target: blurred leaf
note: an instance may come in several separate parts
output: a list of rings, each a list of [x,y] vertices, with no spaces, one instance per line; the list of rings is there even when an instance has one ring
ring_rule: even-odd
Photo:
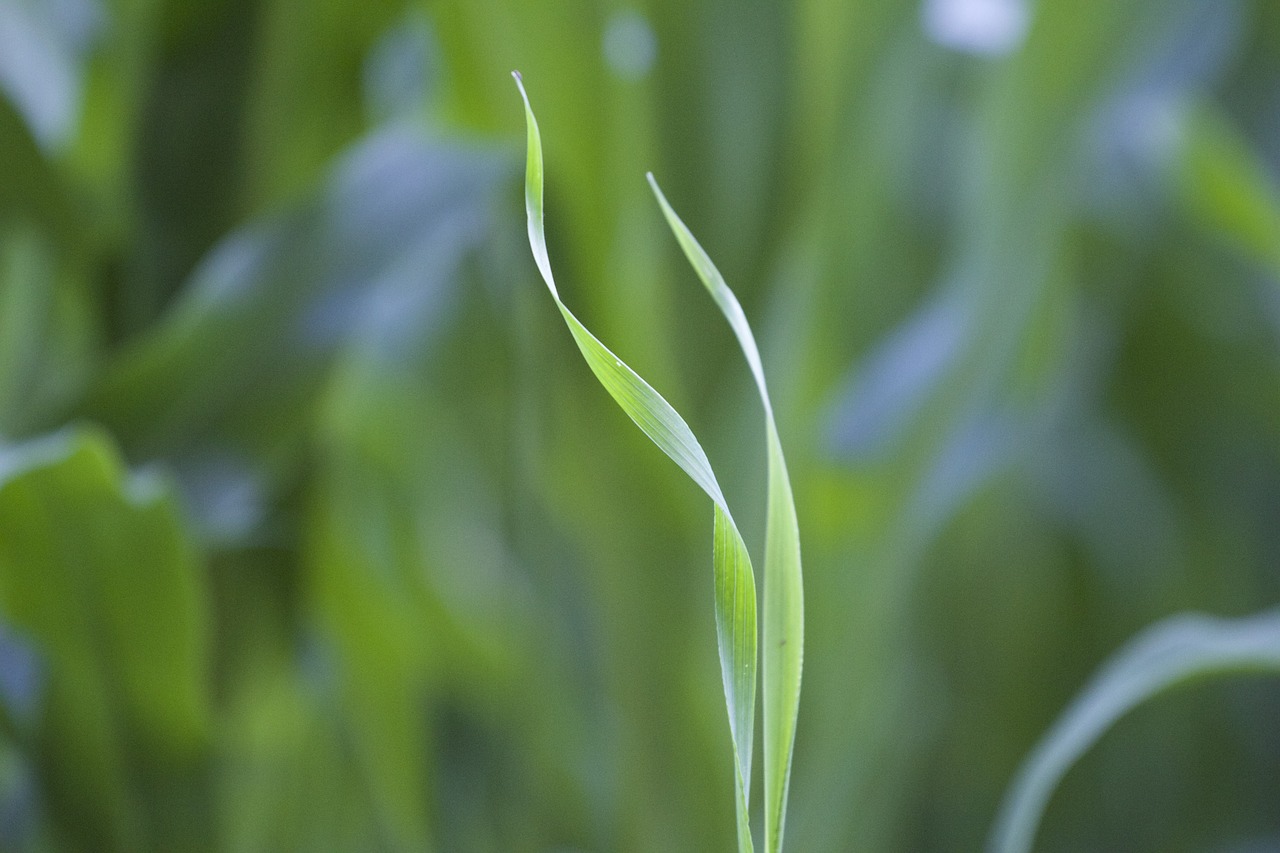
[[[375,124],[409,119],[422,115],[428,110],[431,94],[438,84],[438,50],[429,21],[424,14],[412,9],[379,38],[365,61],[364,70],[364,103],[370,119]]]
[[[1111,422],[1077,416],[1063,423],[1030,461],[1032,486],[1048,503],[1062,528],[1075,534],[1117,599],[1150,597],[1149,588],[1161,580],[1177,576],[1185,567],[1185,545],[1179,526],[1179,516],[1168,489],[1142,447]]]
[[[242,217],[244,97],[250,84],[257,3],[250,0],[133,0],[122,5],[119,26],[138,26],[141,32],[130,36],[145,47],[131,58],[144,60],[145,77],[139,83],[131,72],[104,60],[103,86],[116,89],[101,95],[115,98],[117,106],[138,111],[127,131],[110,125],[101,128],[115,145],[105,146],[116,170],[129,170],[125,188],[108,181],[105,202],[128,226],[127,283],[113,294],[114,339],[131,339],[158,318],[203,254]],[[110,189],[124,189],[126,199],[109,196]]]
[[[3,155],[3,179],[0,183],[0,215],[30,222],[67,245],[78,246],[85,238],[83,215],[65,181],[40,150],[21,118],[7,101],[0,99],[0,151]]]
[[[428,847],[430,815],[422,808],[429,800],[429,772],[431,767],[426,712],[438,636],[445,630],[438,607],[433,607],[415,546],[420,545],[407,514],[419,508],[382,484],[385,469],[365,467],[346,447],[330,446],[315,488],[304,547],[309,569],[308,594],[332,652],[358,774],[372,795],[373,812],[398,850]]]
[[[0,850],[109,849],[114,843],[140,849],[546,851],[731,849],[736,807],[705,608],[702,497],[646,453],[644,438],[560,357],[568,343],[530,282],[515,212],[492,202],[512,176],[510,67],[541,82],[538,118],[567,132],[546,151],[558,291],[723,454],[717,484],[748,532],[767,520],[752,387],[730,371],[738,345],[702,329],[701,296],[681,284],[640,174],[654,167],[729,279],[759,338],[805,535],[806,674],[785,840],[793,850],[976,850],[1008,770],[1103,650],[1158,614],[1189,608],[1244,613],[1280,599],[1280,362],[1276,349],[1280,40],[1280,3],[1262,0],[375,0],[0,0],[0,443],[48,433],[73,416],[104,424],[131,462],[159,462],[174,473],[209,548],[214,736],[182,762],[125,712],[114,672],[78,669],[74,696],[44,639],[0,616]],[[1144,712],[1052,807],[1059,845],[1075,849],[1230,849],[1275,836],[1280,696],[1271,682],[1231,689],[1226,723],[1206,693]],[[89,510],[48,513],[75,576],[155,570],[120,558]],[[778,766],[765,710],[763,847],[771,843]],[[506,148],[438,138],[409,123],[489,134]],[[20,546],[30,524],[0,526],[0,552]],[[0,588],[35,594],[4,565]],[[87,609],[115,605],[75,582]],[[114,651],[98,642],[93,666],[116,666]],[[102,625],[75,618],[69,638]]]
[[[1138,229],[1150,239],[1153,219],[1163,208],[1152,192],[1154,179],[1169,167],[1184,118],[1184,106],[1218,83],[1238,52],[1246,21],[1246,3],[1241,0],[1171,0],[1146,41],[1126,59],[1133,67],[1117,82],[1116,90],[1096,112],[1092,138],[1092,180],[1083,188],[1090,201],[1106,215],[1108,226],[1120,231]]]
[[[23,115],[35,138],[46,152],[64,148],[75,133],[81,104],[86,53],[103,24],[104,13],[97,0],[3,0],[0,4],[0,88]]]
[[[79,278],[67,270],[46,238],[35,227],[0,228],[0,436],[20,437],[31,433],[62,413],[68,404],[82,393],[98,351],[98,336],[93,324],[91,307],[83,292]]]
[[[168,488],[154,477],[126,474],[109,440],[99,432],[80,429],[3,449],[0,461],[0,610],[7,621],[37,643],[48,669],[47,711],[40,734],[41,755],[48,763],[44,781],[52,813],[67,834],[100,849],[140,849],[155,827],[148,828],[138,787],[142,768],[182,767],[206,749],[210,723],[206,650],[206,608],[198,554],[189,538]]]
[[[37,236],[27,230],[0,234],[0,357],[0,434],[14,434],[13,422],[20,417],[20,407],[27,402],[32,377],[37,368],[53,291],[50,261]]]
[[[593,336],[559,299],[547,254],[543,218],[543,159],[538,126],[518,72],[515,79],[525,104],[528,140],[525,193],[530,245],[537,267],[588,365],[604,387],[638,427],[713,500],[715,511],[713,560],[715,580],[715,612],[722,675],[734,749],[739,851],[752,850],[748,800],[754,731],[757,655],[756,601],[754,577],[749,556],[705,453],[685,421],[657,392]]]
[[[22,735],[31,731],[44,707],[46,674],[46,668],[35,647],[28,638],[0,624],[0,719],[6,732]]]
[[[492,348],[435,339],[409,311],[387,318],[380,332],[351,341],[336,365],[326,392],[316,439],[317,462],[310,481],[303,538],[310,601],[331,648],[356,753],[388,836],[404,849],[420,849],[430,836],[446,849],[462,828],[454,808],[422,813],[433,792],[443,798],[441,770],[425,724],[428,711],[447,701],[476,715],[508,714],[511,695],[521,695],[521,717],[532,720],[562,703],[539,686],[548,666],[533,650],[540,647],[546,614],[534,609],[527,570],[510,552],[501,503],[500,474],[483,441],[491,413],[444,395],[441,378],[474,386],[474,375],[484,375]],[[449,283],[457,270],[422,268],[424,295]],[[482,803],[486,822],[525,808],[524,802]],[[495,826],[493,833],[509,847],[515,841]],[[484,386],[467,392],[488,398],[492,390]],[[473,291],[465,302],[473,307],[479,294]],[[456,791],[454,805],[467,797]]]
[[[56,849],[50,842],[38,796],[38,784],[30,764],[6,737],[0,735],[0,848],[15,853],[34,853]]]
[[[1261,157],[1251,150],[1246,140],[1226,119],[1207,106],[1202,105],[1188,114],[1182,125],[1183,136],[1179,160],[1174,167],[1177,186],[1188,214],[1203,227],[1218,235],[1268,270],[1273,277],[1280,280],[1280,183]]]
[[[217,849],[235,853],[274,853],[278,851],[341,851],[391,849],[370,816],[370,792],[352,771],[352,762],[332,707],[332,696],[312,678],[301,678],[288,670],[254,674],[244,680],[226,715],[222,757],[218,769],[221,823]]]
[[[856,368],[855,376],[841,396],[832,415],[831,440],[835,453],[862,461],[883,460],[896,451],[900,452],[913,426],[919,422],[925,405],[939,392],[938,387],[965,349],[972,325],[967,316],[964,301],[954,290],[944,290],[899,326]]]
[[[1038,825],[1054,789],[1069,769],[1116,721],[1142,703],[1177,685],[1207,677],[1257,672],[1280,673],[1280,611],[1230,621],[1195,615],[1176,615],[1145,630],[1112,657],[1093,678],[1025,760],[1004,799],[987,848],[994,853],[1024,853],[1031,850]]]
[[[132,457],[173,459],[202,525],[214,536],[244,536],[260,523],[265,500],[293,477],[334,359],[350,342],[365,339],[393,348],[437,327],[450,297],[455,268],[486,232],[492,190],[506,172],[504,159],[492,150],[433,141],[411,126],[396,126],[376,133],[342,158],[323,191],[296,210],[244,228],[223,241],[199,268],[170,315],[110,366],[88,409],[120,433]]]
[[[303,197],[334,156],[357,140],[367,128],[364,94],[369,52],[400,14],[403,19],[405,3],[394,0],[375,0],[357,5],[337,0],[264,0],[256,5],[255,69],[245,108],[245,188],[250,210],[260,215]]]

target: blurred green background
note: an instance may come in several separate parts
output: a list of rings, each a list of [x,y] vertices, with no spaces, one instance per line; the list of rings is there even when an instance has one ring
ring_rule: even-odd
[[[679,409],[703,438],[753,550],[761,548],[764,496],[762,422],[735,342],[679,255],[642,178],[650,168],[738,293],[760,337],[797,498],[807,585],[807,657],[787,830],[790,851],[980,850],[1002,792],[1023,756],[1105,657],[1145,624],[1183,609],[1247,615],[1280,600],[1280,4],[1264,0],[0,0],[0,849],[24,851],[709,851],[733,849],[732,765],[712,624],[710,514],[702,497],[616,409],[579,360],[528,258],[521,200],[523,114],[508,72],[521,69],[544,128],[550,245],[567,303]],[[1039,850],[1280,851],[1280,685],[1246,678],[1180,690],[1127,717],[1072,773],[1049,807]]]

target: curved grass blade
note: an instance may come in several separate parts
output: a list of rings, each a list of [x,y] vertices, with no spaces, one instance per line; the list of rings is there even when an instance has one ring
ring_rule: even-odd
[[[703,449],[682,417],[654,389],[596,338],[561,301],[554,281],[546,249],[543,216],[543,160],[538,126],[519,73],[513,74],[525,105],[527,129],[526,205],[530,243],[535,262],[589,368],[627,415],[709,495],[715,505],[713,551],[716,625],[722,676],[734,749],[737,828],[740,853],[753,850],[749,825],[749,787],[753,746],[757,661],[756,598],[754,577],[749,555]]]
[[[803,589],[798,525],[793,496],[757,345],[742,308],[714,264],[668,202],[652,173],[648,178],[669,225],[683,251],[732,328],[752,372],[765,413],[768,460],[768,483],[763,632],[764,824],[764,850],[773,853],[782,849],[787,798],[799,703],[803,657]]]
[[[1111,659],[1076,698],[1024,762],[1006,794],[988,844],[989,853],[1028,853],[1052,792],[1072,765],[1119,719],[1143,702],[1177,685],[1204,677],[1256,672],[1280,672],[1280,610],[1230,621],[1195,615],[1176,615],[1144,630]]]

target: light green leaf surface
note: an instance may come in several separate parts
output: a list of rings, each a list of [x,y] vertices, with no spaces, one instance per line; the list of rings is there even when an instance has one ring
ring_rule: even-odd
[[[765,413],[768,460],[768,487],[765,561],[763,695],[765,823],[765,851],[781,851],[798,708],[803,657],[803,591],[799,536],[794,500],[758,348],[743,310],[712,261],[670,205],[651,173],[648,178],[669,224],[685,254],[734,331],[753,375]]]
[[[1209,107],[1201,105],[1190,111],[1184,122],[1182,143],[1175,176],[1184,210],[1198,225],[1217,235],[1260,264],[1274,276],[1280,277],[1280,187],[1265,161],[1251,149],[1249,142],[1222,116]]]
[[[1138,635],[1103,667],[1053,726],[1022,765],[1005,797],[987,848],[993,853],[1026,853],[1031,850],[1036,831],[1051,794],[1069,769],[1116,721],[1143,702],[1175,686],[1203,677],[1255,672],[1280,672],[1280,610],[1233,620],[1181,614],[1157,623]]]
[[[723,682],[734,750],[739,851],[752,851],[748,800],[752,757],[757,659],[756,598],[754,577],[749,555],[703,449],[682,417],[652,387],[592,335],[561,301],[552,273],[546,247],[543,216],[543,162],[539,129],[518,72],[515,78],[525,105],[528,137],[527,169],[525,194],[530,243],[535,262],[591,371],[630,418],[710,496],[715,506],[714,545],[715,616]]]
[[[111,850],[165,848],[165,838],[185,837],[192,829],[182,811],[147,812],[140,797],[142,779],[153,774],[170,782],[161,803],[191,795],[177,779],[204,756],[211,738],[208,604],[199,554],[167,484],[150,475],[129,475],[111,441],[98,430],[66,430],[37,440],[0,449],[0,621],[29,637],[48,672],[47,691],[39,700],[44,713],[37,743],[48,768],[46,795],[58,804],[78,848]]]

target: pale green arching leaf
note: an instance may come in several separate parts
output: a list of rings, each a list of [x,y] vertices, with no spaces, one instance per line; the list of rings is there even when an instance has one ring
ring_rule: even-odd
[[[1253,672],[1280,672],[1280,610],[1230,621],[1197,615],[1176,615],[1144,630],[1105,664],[1044,737],[1023,764],[1005,796],[988,845],[990,853],[1026,853],[1031,850],[1036,830],[1052,793],[1067,771],[1115,722],[1143,702],[1175,686],[1202,677]]]
[[[531,249],[540,272],[589,367],[617,403],[636,424],[712,498],[715,508],[713,560],[714,569],[715,617],[723,682],[734,749],[737,822],[739,851],[753,850],[748,819],[757,669],[756,591],[749,555],[703,449],[682,417],[645,381],[598,340],[562,302],[554,282],[545,243],[543,212],[543,162],[539,129],[518,72],[514,75],[525,105],[528,139],[525,195]]]
[[[799,702],[803,652],[803,590],[798,525],[791,487],[756,342],[740,304],[707,254],[669,204],[651,173],[648,178],[669,224],[685,254],[731,326],[750,367],[765,411],[768,455],[768,497],[765,563],[763,693],[764,698],[765,850],[772,853],[782,849],[787,797]]]

